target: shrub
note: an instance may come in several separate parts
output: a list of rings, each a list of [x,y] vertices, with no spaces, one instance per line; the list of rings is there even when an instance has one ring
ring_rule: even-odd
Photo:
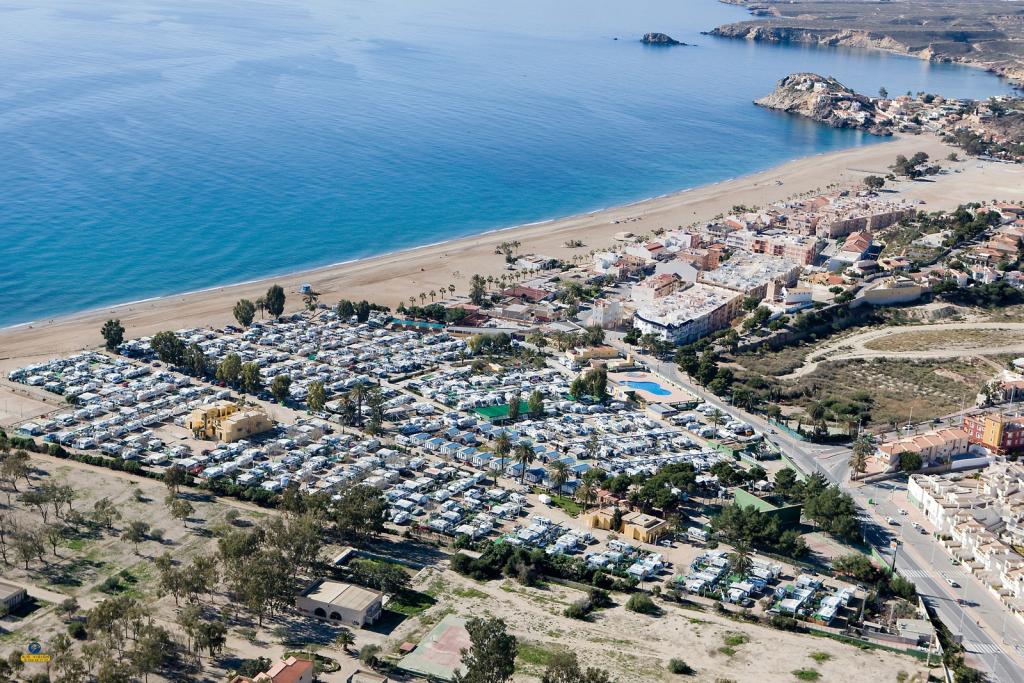
[[[802,668],[804,669],[799,669],[792,672],[797,679],[803,681],[816,681],[820,678],[820,674],[816,669]]]
[[[76,640],[86,640],[88,636],[85,625],[80,620],[74,620],[69,623],[67,629],[70,636]]]
[[[588,593],[589,600],[594,608],[604,608],[609,607],[613,604],[609,592],[600,588],[594,587],[589,590]]]
[[[676,658],[669,660],[668,669],[671,673],[679,675],[691,675],[695,673],[695,670],[683,660]]]
[[[642,614],[653,615],[658,613],[658,609],[650,597],[643,593],[635,593],[628,600],[626,606],[627,610]]]
[[[770,626],[780,630],[800,632],[803,628],[798,620],[792,617],[781,615],[773,615],[769,621]]]
[[[587,620],[593,609],[593,605],[589,599],[584,598],[574,602],[564,609],[564,615],[571,618],[581,620]]]

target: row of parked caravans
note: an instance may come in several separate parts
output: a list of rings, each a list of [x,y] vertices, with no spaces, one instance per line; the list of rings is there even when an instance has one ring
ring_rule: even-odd
[[[305,320],[265,324],[251,328],[242,335],[243,339],[287,351],[290,355],[305,356],[316,355],[319,360],[341,367],[365,364],[372,375],[382,377],[406,373],[447,360],[457,360],[466,344],[444,333],[424,335],[413,332],[399,332],[380,329],[385,317],[380,317],[371,324],[352,324],[340,320],[332,313],[324,313],[319,320]]]

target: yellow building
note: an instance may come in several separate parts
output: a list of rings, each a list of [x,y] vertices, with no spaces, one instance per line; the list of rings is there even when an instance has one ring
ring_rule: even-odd
[[[250,407],[243,410],[236,402],[223,400],[192,410],[185,424],[198,438],[214,439],[224,442],[233,442],[249,436],[267,431],[273,427],[273,422],[262,410]]]
[[[590,528],[594,528],[618,532],[626,539],[652,544],[669,532],[669,525],[665,520],[639,512],[629,512],[622,515],[620,529],[613,529],[612,524],[615,511],[611,508],[601,508],[586,514],[586,522]]]

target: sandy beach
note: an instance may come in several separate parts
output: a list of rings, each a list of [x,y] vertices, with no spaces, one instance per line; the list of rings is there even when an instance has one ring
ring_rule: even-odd
[[[943,160],[954,149],[929,136],[900,137],[885,143],[799,159],[758,173],[628,205],[408,250],[396,243],[396,253],[259,281],[109,307],[0,330],[0,371],[28,362],[99,345],[102,321],[118,317],[126,327],[128,337],[152,334],[160,330],[232,323],[231,307],[239,298],[257,299],[273,281],[282,285],[288,294],[288,311],[303,306],[297,288],[308,281],[321,295],[320,302],[331,304],[342,298],[368,300],[393,307],[412,296],[454,285],[458,294],[467,294],[469,280],[474,273],[500,275],[504,266],[503,257],[494,253],[497,243],[515,239],[521,243],[520,252],[566,258],[611,246],[614,233],[626,230],[638,234],[705,221],[738,205],[757,206],[807,193],[826,190],[829,186],[856,187],[867,174],[884,175],[896,155],[925,151],[935,160]],[[946,209],[967,201],[1024,199],[1024,166],[969,160],[942,164],[958,171],[916,182],[900,182],[890,185],[896,196],[923,200],[929,210]],[[581,239],[585,246],[575,249],[565,247],[566,240]]]

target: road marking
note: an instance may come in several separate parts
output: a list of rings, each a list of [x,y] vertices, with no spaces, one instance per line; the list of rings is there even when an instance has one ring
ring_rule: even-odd
[[[933,572],[926,570],[906,569],[898,568],[897,573],[908,579],[915,579],[926,578],[932,576]]]
[[[982,643],[975,641],[964,641],[964,649],[969,652],[979,654],[1002,654],[1002,649],[997,645],[990,642],[986,643]]]

